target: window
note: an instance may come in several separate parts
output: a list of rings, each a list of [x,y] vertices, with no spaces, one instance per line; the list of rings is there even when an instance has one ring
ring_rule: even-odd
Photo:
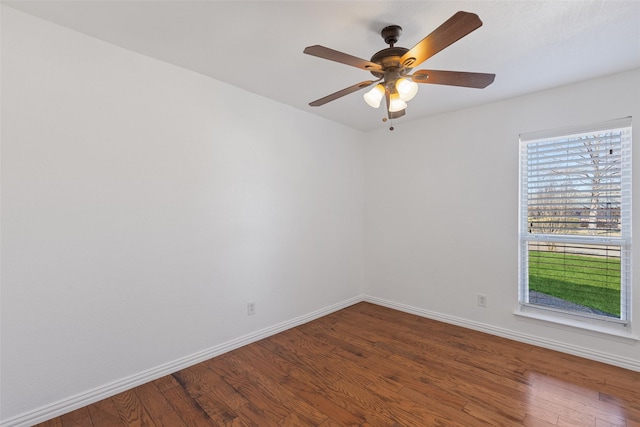
[[[567,130],[538,132],[520,135],[520,179],[519,260],[520,264],[519,295],[521,309],[536,312],[543,310],[553,317],[599,323],[604,321],[626,325],[630,322],[631,305],[631,117],[593,126]]]

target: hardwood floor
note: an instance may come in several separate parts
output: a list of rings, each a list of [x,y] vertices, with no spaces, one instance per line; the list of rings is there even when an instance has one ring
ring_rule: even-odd
[[[640,373],[627,370],[457,327],[366,303],[361,303],[212,359],[44,423],[38,426],[218,426],[465,426],[493,425],[502,426],[615,426],[640,427]]]

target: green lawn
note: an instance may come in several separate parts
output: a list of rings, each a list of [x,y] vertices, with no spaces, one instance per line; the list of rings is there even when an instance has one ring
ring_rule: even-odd
[[[589,256],[575,255],[542,251],[529,251],[529,289],[550,295],[588,307],[593,308],[618,317],[620,316],[620,261],[616,259],[603,259]]]

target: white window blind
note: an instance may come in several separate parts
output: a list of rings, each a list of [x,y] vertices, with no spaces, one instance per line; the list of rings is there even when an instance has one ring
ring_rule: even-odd
[[[630,319],[631,265],[631,117],[586,127],[524,134],[520,138],[520,303],[543,309],[568,313],[574,316],[624,323]]]

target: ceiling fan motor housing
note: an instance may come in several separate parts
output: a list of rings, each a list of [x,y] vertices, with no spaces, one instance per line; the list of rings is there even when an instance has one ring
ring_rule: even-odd
[[[385,42],[391,46],[374,54],[371,58],[371,62],[381,65],[383,69],[382,71],[370,71],[373,75],[379,78],[385,77],[385,82],[392,73],[397,79],[400,71],[403,75],[410,70],[403,70],[403,64],[400,63],[400,59],[409,49],[401,47],[395,47],[394,45],[398,40],[402,32],[402,28],[397,25],[392,25],[382,28],[381,35]]]
[[[371,58],[371,62],[381,65],[383,67],[383,71],[370,71],[373,75],[379,78],[384,77],[385,73],[392,70],[399,71],[402,65],[400,62],[401,57],[410,49],[402,47],[389,47],[374,54]]]

